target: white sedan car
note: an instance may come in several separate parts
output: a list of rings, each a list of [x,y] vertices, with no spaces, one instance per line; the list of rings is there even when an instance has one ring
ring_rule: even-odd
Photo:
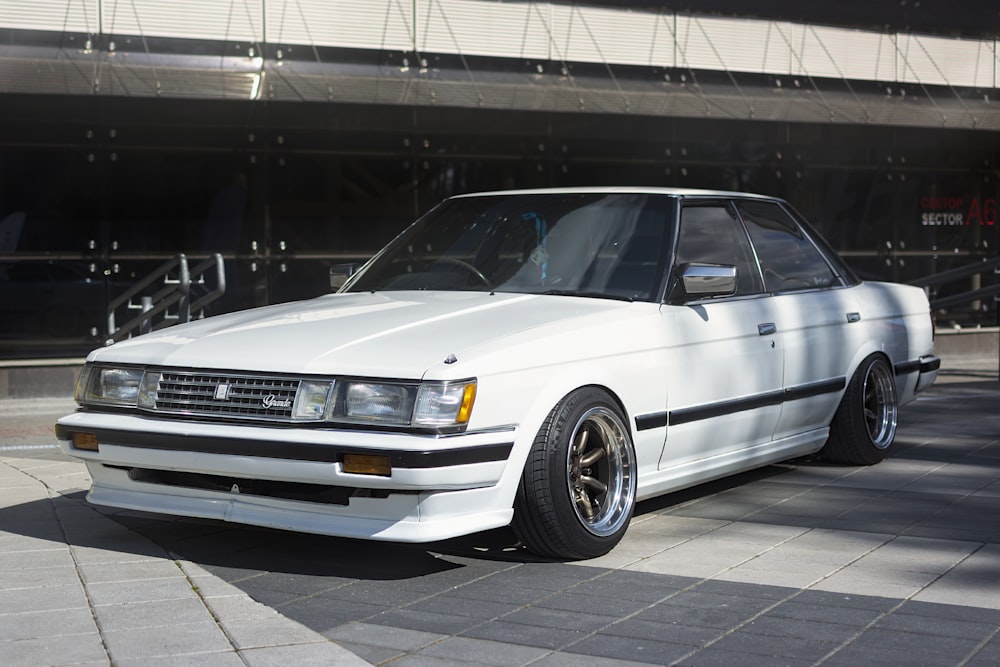
[[[65,452],[86,462],[93,480],[91,503],[346,537],[416,542],[432,541],[508,525],[536,553],[566,560],[604,555],[623,538],[637,501],[759,466],[819,452],[829,460],[857,466],[879,462],[892,447],[899,409],[937,375],[928,302],[920,288],[858,280],[785,201],[735,192],[642,188],[587,188],[496,192],[451,197],[418,220],[329,296],[204,319],[131,339],[91,353],[76,388],[80,410],[57,421],[57,435]]]

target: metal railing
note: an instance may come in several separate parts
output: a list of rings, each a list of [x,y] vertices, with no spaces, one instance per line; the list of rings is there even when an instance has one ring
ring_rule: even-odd
[[[928,292],[932,309],[948,308],[973,303],[992,296],[996,300],[1000,300],[1000,283],[993,285],[941,297],[936,296],[937,292],[936,287],[986,273],[1000,274],[1000,257],[984,258],[979,262],[960,267],[921,278],[910,282],[909,284],[926,288]]]
[[[105,344],[109,345],[137,334],[146,333],[178,323],[189,322],[193,312],[197,318],[203,317],[205,307],[223,295],[226,289],[225,266],[222,256],[218,252],[190,269],[185,254],[179,254],[166,262],[109,303],[107,311],[107,336]],[[192,299],[192,286],[209,287],[207,278],[214,274],[215,287]],[[124,314],[139,311],[120,326],[116,325],[119,310]]]
[[[928,293],[932,312],[941,309],[970,304],[977,307],[983,299],[991,297],[995,304],[994,309],[997,314],[997,326],[1000,333],[1000,281],[987,287],[981,287],[937,298],[937,287],[959,280],[968,279],[988,272],[1000,277],[1000,257],[994,258],[984,258],[978,262],[921,278],[910,282],[913,285],[923,287]],[[1000,341],[998,341],[998,377],[1000,377]]]

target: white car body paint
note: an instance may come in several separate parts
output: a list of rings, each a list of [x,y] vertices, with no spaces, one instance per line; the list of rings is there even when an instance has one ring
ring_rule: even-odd
[[[406,541],[432,541],[507,525],[526,458],[543,421],[561,399],[582,386],[602,386],[619,402],[634,440],[639,500],[772,462],[817,452],[826,441],[832,416],[856,367],[871,353],[884,354],[892,364],[914,363],[933,352],[926,297],[916,288],[883,283],[860,283],[839,288],[683,305],[566,296],[475,291],[389,291],[344,293],[209,318],[145,335],[92,352],[87,363],[340,378],[349,377],[406,380],[478,380],[475,408],[464,432],[435,434],[358,428],[336,424],[297,426],[171,418],[141,412],[82,410],[58,420],[61,449],[86,462],[94,482],[89,499],[100,504],[341,536]],[[182,443],[197,440],[266,444],[273,453],[295,445],[355,451],[417,451],[441,454],[509,444],[509,455],[499,459],[426,467],[393,467],[390,477],[347,473],[340,462],[186,450]],[[216,489],[149,483],[129,477],[131,468],[363,489],[343,505],[257,495],[238,488]],[[841,388],[707,417],[698,410],[837,381]],[[900,404],[912,400],[920,373],[910,371],[897,376]],[[80,450],[71,440],[72,433],[98,433],[100,451]],[[144,441],[181,443],[173,448],[140,446]]]

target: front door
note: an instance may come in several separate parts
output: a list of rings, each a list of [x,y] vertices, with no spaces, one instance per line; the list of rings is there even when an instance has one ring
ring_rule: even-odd
[[[735,294],[691,300],[676,284],[663,311],[671,338],[669,344],[667,437],[661,458],[660,469],[690,464],[708,467],[722,466],[741,456],[737,452],[769,443],[780,413],[783,370],[783,345],[768,298],[764,295],[761,278],[745,231],[730,203],[722,201],[686,205],[682,208],[675,264],[675,274],[690,264],[736,266],[737,282]]]

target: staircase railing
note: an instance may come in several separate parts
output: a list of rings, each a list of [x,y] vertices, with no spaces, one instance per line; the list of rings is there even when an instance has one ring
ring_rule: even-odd
[[[928,290],[932,309],[946,308],[975,302],[993,296],[995,301],[1000,294],[1000,283],[993,285],[943,297],[936,297],[938,286],[990,272],[1000,275],[1000,257],[983,259],[982,261],[924,277],[910,282],[910,284],[923,287]]]
[[[938,286],[984,274],[992,273],[1000,278],[1000,257],[993,258],[983,258],[982,261],[935,274],[913,281],[909,284],[923,287],[928,293],[932,312],[939,309],[975,303],[979,302],[986,298],[992,297],[996,305],[998,336],[1000,336],[1000,280],[995,284],[941,297],[936,296]],[[998,377],[1000,377],[1000,341],[998,341]]]
[[[145,333],[178,323],[188,322],[194,317],[203,317],[205,307],[222,296],[226,289],[224,260],[218,252],[190,269],[186,255],[179,254],[159,267],[108,304],[106,346],[135,335]],[[214,287],[192,299],[192,286],[207,287],[210,278],[214,278]],[[124,315],[138,312],[120,326],[117,322],[119,311]]]

